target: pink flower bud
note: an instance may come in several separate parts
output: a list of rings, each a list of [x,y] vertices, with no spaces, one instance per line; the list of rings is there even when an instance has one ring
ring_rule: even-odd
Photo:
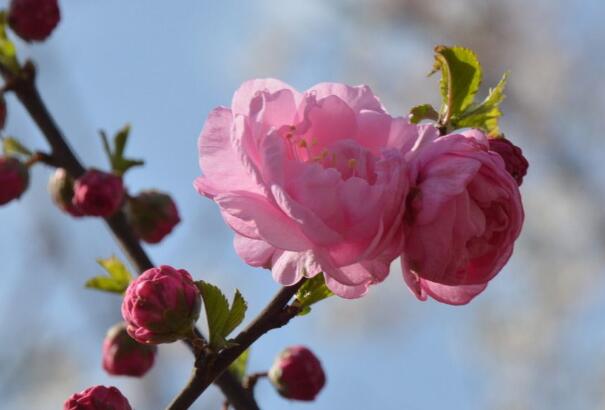
[[[8,21],[10,26],[15,33],[25,41],[43,41],[48,37],[57,25],[60,19],[60,12],[57,0],[12,0],[8,12]]]
[[[201,297],[198,289],[188,272],[184,270],[178,270],[166,265],[147,270],[128,286],[122,305],[122,315],[127,324],[127,330],[130,336],[140,343],[148,343],[153,344],[174,342],[190,335],[193,327],[199,316],[201,305]]]
[[[127,199],[126,214],[129,221],[135,232],[140,239],[148,243],[159,243],[165,236],[169,234],[180,221],[179,213],[173,200],[169,195],[153,190],[140,192],[136,197]]]
[[[82,215],[106,217],[110,216],[116,212],[121,206],[125,193],[123,183],[121,177],[108,173],[93,169],[88,171],[82,176],[75,181],[74,190],[73,205],[82,212]]]
[[[79,217],[84,214],[73,204],[74,190],[74,180],[67,174],[66,170],[62,168],[58,168],[50,178],[48,188],[52,199],[59,208],[65,212],[75,217]]]
[[[521,148],[520,148],[504,137],[489,139],[489,150],[498,153],[504,161],[507,172],[511,174],[519,186],[522,184],[523,178],[526,175],[529,164],[527,160],[523,155]]]
[[[64,403],[63,410],[133,410],[128,401],[116,387],[107,387],[99,385],[91,387],[79,393],[74,394]]]
[[[137,377],[143,376],[153,365],[157,351],[156,346],[140,344],[134,340],[128,335],[125,324],[121,323],[114,326],[109,330],[103,343],[103,367],[110,375],[121,375]]]
[[[324,386],[326,381],[325,375],[319,360],[310,350],[303,346],[293,346],[286,349],[278,356],[269,372],[269,378],[280,394],[284,397],[289,399],[305,401],[313,401]]]
[[[0,205],[3,205],[11,201],[20,197],[26,190],[29,184],[29,172],[27,166],[16,158],[7,156],[0,156]]]

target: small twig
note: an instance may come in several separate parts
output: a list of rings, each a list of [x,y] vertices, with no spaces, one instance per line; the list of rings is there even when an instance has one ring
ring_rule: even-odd
[[[301,280],[296,284],[288,287],[284,287],[278,292],[267,306],[233,341],[233,346],[225,349],[218,353],[215,361],[207,367],[194,369],[191,378],[185,387],[166,410],[184,410],[189,408],[217,377],[231,373],[226,369],[234,361],[251,345],[270,330],[282,327],[300,312],[300,307],[288,305],[289,302],[306,280]]]
[[[250,391],[251,394],[254,394],[254,389],[259,379],[263,378],[268,377],[268,372],[264,371],[266,372],[258,372],[250,374],[245,377],[243,381],[243,386],[246,390]]]

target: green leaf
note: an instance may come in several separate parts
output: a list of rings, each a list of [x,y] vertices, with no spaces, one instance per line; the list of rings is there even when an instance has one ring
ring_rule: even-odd
[[[247,304],[239,290],[236,290],[231,306],[229,314],[224,327],[223,332],[224,337],[227,337],[244,319],[247,308]]]
[[[432,105],[428,104],[418,105],[413,107],[410,111],[409,118],[411,123],[416,124],[425,119],[437,121],[439,116],[438,112],[435,109]]]
[[[16,50],[14,43],[9,39],[6,32],[7,22],[7,16],[5,11],[0,11],[0,65],[5,67],[13,73],[17,73],[21,70],[17,59]]]
[[[132,275],[124,264],[116,257],[112,256],[111,258],[97,260],[98,264],[106,271],[108,275],[104,275],[96,276],[88,280],[85,285],[86,287],[109,292],[118,293],[123,293],[126,289],[132,280]]]
[[[196,282],[200,292],[204,303],[209,332],[209,341],[211,346],[215,348],[221,348],[226,347],[229,342],[225,339],[244,319],[247,308],[247,304],[240,292],[236,290],[231,306],[229,306],[227,299],[218,287],[203,281]]]
[[[209,331],[209,342],[212,347],[222,347],[225,343],[225,338],[223,335],[223,330],[229,317],[230,311],[228,301],[222,292],[218,287],[204,281],[198,281],[197,284],[201,294],[204,305]]]
[[[250,353],[250,349],[246,349],[229,367],[229,369],[237,379],[241,382],[244,378],[246,376],[249,358]]]
[[[296,295],[296,299],[295,303],[302,308],[300,315],[307,315],[310,311],[310,306],[333,295],[333,292],[329,290],[325,283],[324,275],[321,273],[305,281],[305,282],[298,291]]]
[[[109,258],[97,260],[98,264],[106,270],[110,277],[117,281],[128,283],[132,280],[132,275],[124,264],[115,255]]]
[[[110,163],[113,172],[121,176],[132,167],[144,165],[144,161],[136,159],[126,158],[124,154],[130,132],[130,125],[127,124],[115,134],[113,141],[113,148],[110,143],[109,139],[104,131],[100,131],[103,146]]]
[[[461,113],[473,103],[476,94],[480,87],[482,75],[481,67],[475,53],[469,49],[457,46],[451,47],[440,45],[435,48],[435,64],[432,73],[440,70],[442,75],[440,83],[440,88],[443,104],[441,111],[443,125],[446,125],[450,118],[455,115]]]
[[[509,75],[506,71],[496,86],[490,89],[489,93],[485,100],[479,104],[472,107],[458,116],[452,118],[452,125],[456,128],[464,128],[466,127],[479,128],[488,133],[488,136],[497,136],[501,134],[499,127],[499,120],[502,114],[499,107],[505,97],[504,90]]]
[[[16,139],[12,137],[2,138],[2,142],[3,150],[4,154],[9,155],[19,154],[20,155],[31,156],[32,152],[24,146]]]

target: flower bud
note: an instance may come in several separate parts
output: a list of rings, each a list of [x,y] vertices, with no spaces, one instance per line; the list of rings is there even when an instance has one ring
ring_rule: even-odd
[[[526,174],[529,165],[527,160],[523,155],[521,148],[520,148],[504,137],[489,139],[489,150],[498,153],[504,161],[507,172],[512,175],[519,186],[522,184],[523,178]]]
[[[121,308],[123,317],[126,322],[129,335],[139,342],[153,344],[173,342],[191,335],[193,327],[199,316],[201,305],[201,297],[198,289],[187,270],[178,270],[166,265],[147,270],[128,286]]]
[[[12,200],[19,198],[25,191],[29,184],[29,171],[26,165],[14,157],[6,156],[0,156],[0,205],[4,205]]]
[[[127,332],[125,324],[119,323],[109,330],[103,343],[103,367],[110,375],[120,375],[138,377],[143,376],[153,365],[157,351],[156,346],[139,343],[132,339]]]
[[[63,211],[75,217],[79,217],[84,214],[73,204],[74,190],[74,180],[67,174],[66,170],[62,168],[58,168],[50,178],[48,188],[52,199],[57,206]]]
[[[325,384],[326,380],[325,375],[319,360],[310,350],[303,346],[293,346],[286,349],[278,356],[269,372],[269,378],[280,394],[284,397],[289,399],[305,401],[313,401]]]
[[[180,221],[179,213],[173,200],[169,195],[153,190],[140,192],[136,197],[129,198],[125,209],[127,217],[137,236],[142,240],[148,243],[157,243],[167,236]]]
[[[74,394],[64,403],[63,410],[133,410],[128,401],[116,387],[107,387],[99,385],[91,387],[79,393]]]
[[[58,4],[58,0],[12,0],[8,12],[8,23],[14,32],[25,41],[43,41],[48,37],[57,25],[60,19],[60,12]]]
[[[113,215],[121,206],[125,193],[122,178],[113,174],[93,169],[88,171],[74,182],[74,195],[72,203],[84,215],[106,217]]]

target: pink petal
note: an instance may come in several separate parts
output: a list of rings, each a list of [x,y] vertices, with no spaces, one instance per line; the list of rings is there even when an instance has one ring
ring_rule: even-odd
[[[384,108],[378,99],[367,85],[355,86],[350,86],[338,83],[320,83],[305,92],[311,94],[315,94],[318,100],[330,96],[334,95],[338,97],[342,100],[356,112],[358,112],[364,109],[380,112],[385,112]]]
[[[236,234],[234,238],[234,247],[237,254],[250,266],[269,268],[271,264],[272,257],[276,249],[264,241],[252,239]]]
[[[317,104],[309,108],[307,114],[308,121],[310,122],[310,127],[307,133],[310,143],[314,140],[318,141],[318,146],[328,146],[342,139],[351,138],[357,133],[356,115],[346,102],[334,95],[330,95],[320,100],[319,99]]]
[[[246,192],[218,194],[214,199],[216,203],[220,206],[222,211],[234,218],[232,222],[239,221],[245,224],[252,224],[256,231],[257,235],[255,239],[261,239],[274,246],[289,250],[298,251],[306,250],[311,248],[311,244],[307,238],[302,233],[296,223],[285,215],[266,199],[259,195]],[[231,226],[237,230],[233,223]]]
[[[328,275],[324,275],[325,277],[327,287],[335,294],[343,298],[350,299],[354,299],[359,298],[363,296],[367,293],[369,287],[369,283],[365,283],[358,285],[345,285],[338,282]]]
[[[204,175],[195,180],[194,185],[200,194],[212,197],[218,193],[228,190],[243,190],[260,193],[264,190],[250,176],[241,162],[238,154],[231,142],[232,116],[230,109],[220,107],[213,110],[209,115],[198,141],[200,160],[200,166]]]
[[[263,92],[273,93],[285,89],[290,91],[294,97],[297,105],[302,99],[302,95],[289,85],[277,79],[268,78],[266,79],[255,79],[244,82],[235,93],[232,102],[232,109],[235,114],[241,114],[248,115],[250,112],[250,105],[253,99],[258,93]]]

